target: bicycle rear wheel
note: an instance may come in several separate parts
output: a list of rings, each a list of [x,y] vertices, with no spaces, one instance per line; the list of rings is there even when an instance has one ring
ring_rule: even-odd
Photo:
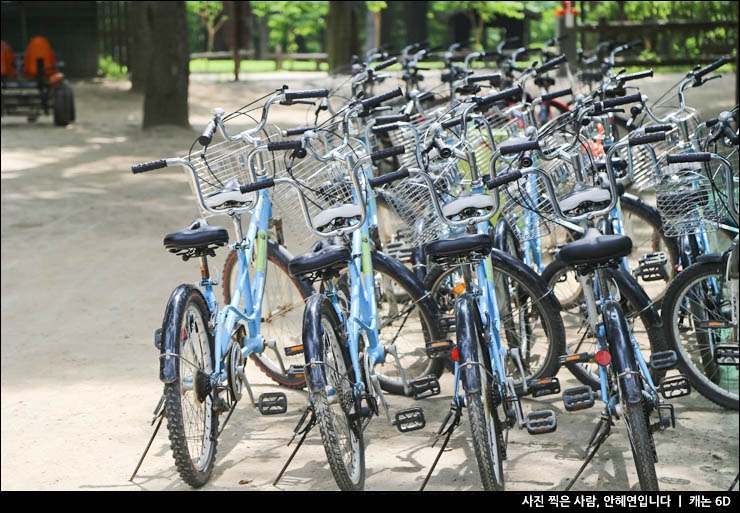
[[[288,266],[291,256],[286,250],[269,239],[265,274],[265,286],[261,314],[261,333],[266,341],[275,341],[275,351],[269,349],[261,353],[251,353],[251,358],[262,372],[279,384],[294,389],[299,389],[305,386],[305,378],[289,376],[288,371],[291,365],[303,365],[303,358],[300,353],[290,356],[285,354],[285,348],[300,345],[300,332],[295,329],[300,325],[305,301],[313,292],[312,287],[302,280],[291,276],[288,271]],[[238,255],[236,250],[231,250],[226,259],[222,275],[225,304],[229,304],[236,283],[238,272]]]
[[[624,416],[636,468],[640,485],[641,491],[659,491],[659,486],[655,467],[654,444],[649,428],[648,418],[643,404],[642,402],[631,404],[624,404],[625,412]]]
[[[717,365],[713,349],[720,344],[737,344],[737,331],[733,335],[732,320],[732,291],[729,283],[724,278],[724,270],[720,261],[695,263],[680,273],[667,290],[662,311],[668,345],[678,356],[680,369],[689,377],[694,387],[709,400],[728,409],[739,410],[738,371],[736,367]]]

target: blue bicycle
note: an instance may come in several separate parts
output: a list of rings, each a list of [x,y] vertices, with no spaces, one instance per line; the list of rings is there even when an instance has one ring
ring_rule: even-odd
[[[176,165],[184,166],[191,179],[191,186],[203,217],[185,229],[165,236],[164,245],[167,250],[187,260],[199,258],[201,271],[200,287],[183,283],[173,291],[167,304],[162,325],[155,333],[155,346],[160,350],[160,379],[164,384],[164,392],[155,412],[155,418],[166,418],[173,455],[180,477],[193,488],[203,486],[212,476],[218,439],[246,388],[252,404],[266,415],[285,413],[288,400],[283,392],[264,393],[255,401],[245,373],[247,358],[253,356],[283,380],[304,381],[302,374],[284,366],[279,345],[291,340],[277,341],[266,337],[262,327],[270,329],[272,317],[285,317],[287,312],[265,311],[265,295],[274,287],[267,287],[266,269],[269,255],[290,259],[288,251],[268,239],[272,210],[270,193],[251,184],[245,160],[256,144],[272,140],[265,128],[270,106],[275,103],[290,105],[303,99],[326,97],[328,90],[289,92],[281,88],[264,105],[261,119],[254,128],[231,137],[227,133],[223,122],[229,119],[219,108],[198,141],[203,147],[202,152],[183,158],[172,158],[131,166],[134,174]],[[233,248],[238,260],[238,276],[230,291],[230,302],[220,309],[213,289],[219,281],[210,275],[208,257],[214,257],[216,249],[229,243],[227,229],[208,225],[204,217],[225,214],[231,216],[238,239]],[[291,309],[303,305],[303,299],[312,293],[311,285],[296,280]],[[221,128],[225,141],[211,145],[212,139],[217,127]],[[248,230],[243,232],[241,215],[251,213]],[[275,366],[264,354],[269,349],[274,354]],[[274,142],[272,150],[280,150],[280,142]],[[265,165],[276,166],[279,161],[273,159]],[[220,414],[226,415],[219,429]]]

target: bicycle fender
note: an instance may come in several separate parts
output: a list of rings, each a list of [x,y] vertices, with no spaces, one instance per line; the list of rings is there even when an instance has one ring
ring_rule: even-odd
[[[438,323],[440,315],[438,306],[421,280],[401,262],[377,250],[371,250],[371,255],[373,267],[380,270],[393,272],[404,281],[403,285],[406,286],[415,298],[419,298],[418,302],[427,308],[432,315],[434,320],[437,324],[434,328],[438,331]],[[431,335],[436,337],[436,333]]]
[[[470,362],[480,362],[478,355],[477,340],[475,332],[475,325],[476,321],[474,317],[476,313],[474,306],[474,299],[470,293],[466,292],[457,297],[455,307],[457,347],[460,359],[461,366],[460,372],[462,379],[463,388],[467,394],[481,392],[481,381],[475,365],[464,365]]]
[[[723,259],[723,254],[713,253],[712,254],[700,255],[696,258],[696,263],[721,263]]]
[[[181,311],[188,297],[193,291],[202,296],[202,293],[194,286],[187,284],[180,284],[172,293],[168,301],[162,325],[162,342],[160,352],[159,378],[164,383],[174,383],[177,379],[178,357],[180,349],[177,342],[179,334],[178,331],[180,327],[175,323],[174,317],[177,311]],[[209,332],[209,341],[212,345],[211,335]],[[208,303],[203,299],[206,305]]]
[[[552,290],[548,288],[547,283],[534,270],[504,251],[495,248],[489,253],[495,268],[495,263],[502,263],[516,267],[519,272],[526,275],[527,278],[538,285],[539,290],[535,291],[540,295],[541,299],[549,309],[559,312],[563,310],[562,306],[554,294]]]
[[[637,373],[639,370],[633,352],[632,342],[629,333],[629,328],[620,305],[615,300],[606,301],[602,309],[602,315],[608,348],[617,374],[621,392],[628,404],[640,403],[642,399],[641,384]],[[630,374],[625,374],[628,370]]]
[[[326,382],[323,370],[323,365],[319,364],[312,364],[312,362],[324,362],[323,347],[323,338],[321,322],[321,312],[323,304],[326,299],[323,294],[313,294],[306,302],[303,319],[302,341],[304,350],[304,355],[306,366],[306,376],[311,392],[318,392],[326,389]]]
[[[493,242],[493,247],[505,253],[514,254],[521,260],[523,255],[520,244],[516,236],[512,237],[515,247],[513,248],[508,248],[507,235],[508,233],[512,233],[512,229],[503,217],[501,217],[496,224],[494,231]]]

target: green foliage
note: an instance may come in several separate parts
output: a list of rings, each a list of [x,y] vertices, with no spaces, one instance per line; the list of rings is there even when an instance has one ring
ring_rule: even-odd
[[[507,1],[434,1],[432,4],[432,11],[443,13],[463,12],[469,19],[473,28],[473,36],[479,46],[483,46],[485,34],[485,25],[497,16],[503,16],[518,19],[524,18],[523,10],[525,6],[525,2]]]
[[[221,28],[229,17],[222,13],[223,9],[223,2],[217,1],[187,1],[186,5],[188,13],[194,16],[205,29],[207,33],[207,51],[212,51],[213,47],[215,34]]]
[[[98,71],[98,75],[102,76],[106,78],[120,79],[122,80],[127,78],[127,66],[122,66],[110,56],[99,56]]]
[[[387,8],[387,2],[383,1],[365,1],[366,5],[369,11],[375,13],[379,12],[384,9]]]
[[[328,1],[299,1],[285,2],[263,1],[250,1],[252,11],[257,17],[268,16],[269,44],[273,51],[279,45],[283,52],[297,52],[299,48],[299,37],[303,40],[306,52],[319,52],[323,50],[322,30],[326,25],[325,19],[328,12]]]

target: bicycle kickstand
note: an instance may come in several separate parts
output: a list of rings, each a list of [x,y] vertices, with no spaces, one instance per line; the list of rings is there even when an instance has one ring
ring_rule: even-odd
[[[461,409],[454,401],[450,410],[446,416],[432,443],[433,448],[441,436],[446,434],[445,439],[419,491],[423,491],[431,476],[440,458],[446,447],[453,432],[459,425],[461,421]],[[452,421],[448,426],[448,423],[454,414]]]
[[[740,477],[740,471],[736,476],[729,489],[728,490],[728,491],[732,491],[737,483]]]
[[[581,467],[565,489],[564,491],[569,491],[580,476],[583,471],[593,458],[602,444],[610,434],[611,428],[611,420],[607,417],[602,416],[599,423],[592,434],[584,456],[585,460]],[[605,425],[606,428],[602,433],[601,428]]]
[[[156,436],[164,418],[165,408],[163,407],[165,398],[163,393],[154,411],[154,416],[150,425],[154,425],[158,418],[159,420],[149,441],[136,467],[129,480],[132,481],[135,477]]]
[[[316,418],[314,409],[312,404],[309,404],[297,424],[293,431],[293,435],[291,439],[288,443],[288,447],[290,445],[298,434],[302,434],[302,436],[292,453],[288,459],[277,477],[273,483],[273,487],[277,485],[303,443],[307,435],[316,423]],[[310,412],[310,417],[305,427],[303,425],[307,418]]]

